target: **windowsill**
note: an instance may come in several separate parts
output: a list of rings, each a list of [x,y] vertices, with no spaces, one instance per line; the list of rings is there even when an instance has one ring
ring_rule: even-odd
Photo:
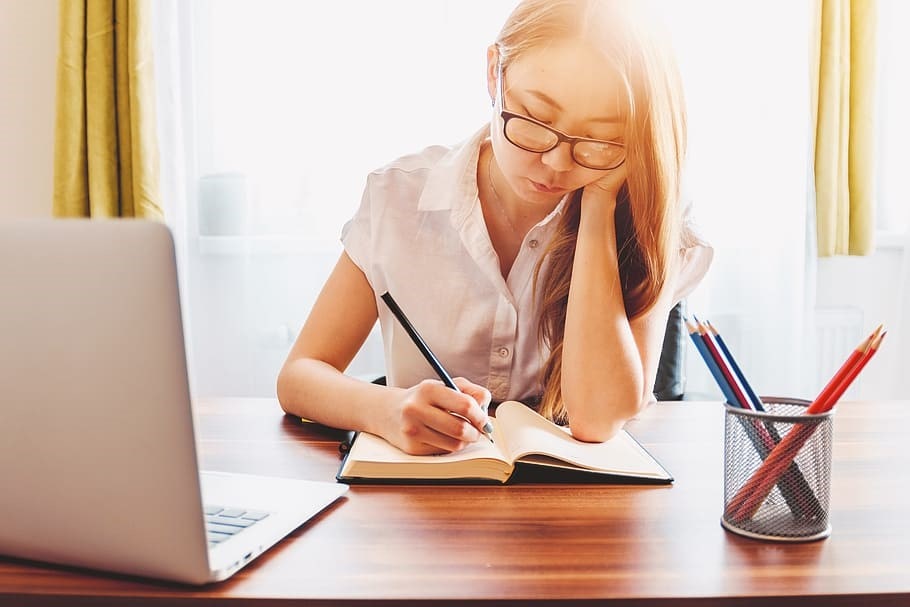
[[[908,241],[908,234],[904,232],[893,231],[889,230],[880,230],[875,233],[876,250],[902,250],[906,248]]]
[[[256,234],[254,235],[201,235],[197,237],[199,254],[206,256],[256,255],[268,256],[323,254],[341,249],[338,239],[313,239],[297,235],[279,234]]]

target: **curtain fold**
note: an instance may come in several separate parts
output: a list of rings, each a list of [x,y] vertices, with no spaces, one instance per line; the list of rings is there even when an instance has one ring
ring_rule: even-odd
[[[815,174],[818,253],[820,257],[836,255],[865,255],[871,253],[874,245],[875,173],[874,134],[875,122],[876,43],[877,0],[817,0],[819,13],[817,37],[818,68],[813,70],[817,100],[815,107]]]
[[[59,217],[132,217],[163,219],[159,190],[159,158],[156,132],[151,7],[149,0],[59,0],[59,50],[58,54],[53,214]]]

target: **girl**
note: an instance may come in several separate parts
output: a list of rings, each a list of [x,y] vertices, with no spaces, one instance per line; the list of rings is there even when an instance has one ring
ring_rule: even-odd
[[[685,154],[685,117],[680,83],[674,61],[638,0],[525,0],[513,11],[487,55],[487,85],[493,108],[492,121],[455,148],[436,146],[399,159],[369,175],[360,209],[342,231],[344,251],[314,306],[278,377],[278,397],[284,411],[332,426],[374,432],[408,453],[425,454],[458,450],[481,437],[489,401],[521,400],[557,423],[567,423],[576,439],[606,441],[649,401],[669,309],[695,287],[709,267],[712,249],[695,238],[680,200],[680,176]],[[382,331],[389,386],[369,384],[342,374],[379,318]],[[378,296],[390,292],[452,375],[462,392],[445,388]]]

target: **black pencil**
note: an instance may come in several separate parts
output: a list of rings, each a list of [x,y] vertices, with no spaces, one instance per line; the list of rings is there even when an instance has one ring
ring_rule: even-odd
[[[408,334],[421,353],[447,387],[458,392],[461,392],[448,373],[398,305],[389,292],[386,292],[381,295],[382,299]],[[493,429],[489,419],[483,427],[483,432],[491,442],[493,442],[492,433]]]

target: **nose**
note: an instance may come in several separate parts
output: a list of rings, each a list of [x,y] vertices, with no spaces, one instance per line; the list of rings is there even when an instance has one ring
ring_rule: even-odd
[[[549,151],[541,154],[541,161],[546,165],[555,171],[564,172],[574,168],[575,162],[571,154],[571,145],[567,142],[561,142],[556,147]]]

